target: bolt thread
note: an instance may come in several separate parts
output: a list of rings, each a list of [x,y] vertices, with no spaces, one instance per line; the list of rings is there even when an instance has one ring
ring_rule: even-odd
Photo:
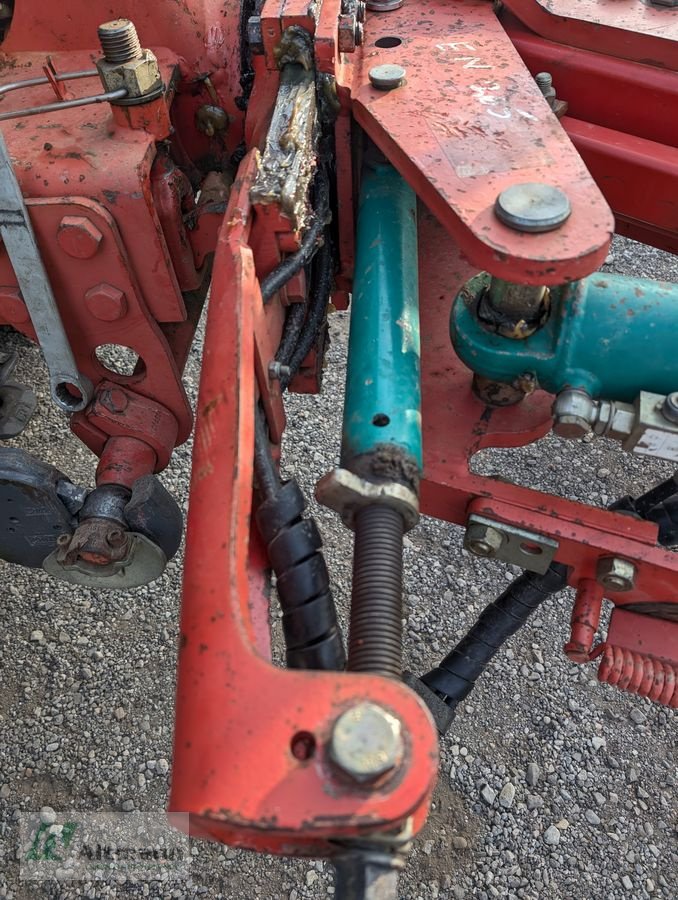
[[[402,673],[402,553],[403,519],[397,511],[383,505],[371,505],[358,512],[355,519],[355,540],[351,613],[350,623],[348,669],[353,671],[370,672],[400,678]]]
[[[105,60],[109,63],[118,64],[128,62],[141,56],[142,50],[135,26],[132,22],[126,19],[118,19],[98,26],[98,34]]]
[[[547,72],[542,72],[535,75],[535,80],[537,84],[540,88],[550,88],[553,82],[552,75]]]

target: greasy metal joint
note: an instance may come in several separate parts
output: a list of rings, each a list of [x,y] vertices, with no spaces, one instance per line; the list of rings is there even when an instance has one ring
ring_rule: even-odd
[[[600,559],[597,568],[597,580],[603,587],[614,592],[626,592],[632,590],[634,586],[637,573],[636,566],[631,562],[622,558],[612,557]]]
[[[347,469],[337,468],[320,479],[316,487],[316,497],[320,503],[338,512],[346,526],[353,529],[357,512],[364,507],[377,503],[393,508],[400,513],[403,519],[405,531],[411,530],[417,523],[419,518],[419,502],[416,493],[404,485],[392,481],[380,483],[371,481],[360,477]]]
[[[544,322],[548,316],[550,295],[546,287],[513,283],[497,277],[492,277],[487,288],[481,291],[478,302],[478,318],[485,327],[511,339],[522,340],[533,334]]]
[[[398,718],[383,708],[373,703],[365,702],[356,705],[340,715],[334,724],[329,747],[329,754],[332,761],[341,771],[359,784],[368,784],[382,778],[397,767],[402,760],[404,749],[401,724]]]
[[[107,92],[124,89],[128,92],[123,99],[111,101],[114,105],[133,105],[151,101],[162,95],[163,87],[158,63],[154,54],[149,50],[141,48],[134,25],[128,20],[121,19],[106,23],[99,27],[99,35],[104,55],[103,59],[97,61],[97,68],[102,82]]]

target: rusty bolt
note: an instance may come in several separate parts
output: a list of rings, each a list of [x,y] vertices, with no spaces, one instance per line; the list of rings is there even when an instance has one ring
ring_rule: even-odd
[[[614,592],[625,592],[630,590],[634,587],[636,575],[636,568],[634,564],[624,559],[613,557],[600,559],[597,568],[597,580],[605,587]]]
[[[75,258],[84,259],[93,257],[96,253],[103,238],[102,232],[85,216],[64,216],[61,220],[57,232],[57,241],[62,250],[68,255]]]
[[[465,535],[464,542],[466,549],[478,556],[485,557],[494,557],[498,552],[503,544],[504,538],[500,531],[492,527],[479,523],[474,523],[468,527]]]
[[[339,769],[358,783],[367,783],[373,781],[391,771],[400,763],[403,753],[403,744],[400,721],[392,714],[374,703],[364,702],[356,705],[339,716],[334,725],[329,748],[331,759]]]
[[[355,13],[339,14],[338,23],[338,48],[340,52],[349,53],[353,53],[359,45],[358,26],[359,24],[356,19]]]
[[[127,301],[124,293],[110,284],[101,283],[87,290],[85,297],[85,303],[90,313],[98,319],[105,321],[114,321],[124,317],[127,311]]]
[[[28,310],[22,297],[21,290],[17,287],[0,287],[0,319],[4,319],[11,324],[22,324],[28,322],[30,317]]]

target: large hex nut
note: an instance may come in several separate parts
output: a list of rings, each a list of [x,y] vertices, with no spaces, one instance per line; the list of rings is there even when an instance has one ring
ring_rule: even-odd
[[[625,592],[630,590],[634,587],[636,575],[636,568],[634,564],[627,560],[621,558],[611,557],[600,559],[597,568],[597,580],[606,588],[614,592]]]
[[[121,318],[126,314],[128,306],[124,292],[107,283],[101,283],[89,289],[85,295],[85,303],[90,313],[96,318],[103,321],[115,321]]]
[[[85,216],[64,216],[59,224],[57,232],[57,241],[62,250],[68,255],[74,258],[84,259],[93,257],[96,253],[103,238],[102,232]]]
[[[139,99],[156,92],[161,87],[161,78],[158,63],[154,54],[149,50],[142,50],[139,57],[124,63],[109,63],[104,60],[97,61],[97,68],[106,91],[114,91],[124,88],[128,91],[126,99]]]
[[[476,555],[487,558],[494,557],[500,550],[504,542],[504,537],[500,531],[490,526],[479,523],[471,523],[467,529],[464,539],[464,544],[467,550]]]
[[[360,703],[343,713],[335,722],[329,748],[331,759],[339,769],[358,783],[368,783],[377,780],[395,768],[401,762],[404,749],[400,721],[392,714],[374,703]]]

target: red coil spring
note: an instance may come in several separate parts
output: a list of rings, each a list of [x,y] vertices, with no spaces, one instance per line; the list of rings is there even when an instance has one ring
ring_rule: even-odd
[[[591,658],[601,654],[602,658],[598,673],[599,681],[615,686],[620,690],[646,697],[655,702],[673,708],[678,708],[678,667],[668,662],[621,647],[604,643],[597,648]]]

